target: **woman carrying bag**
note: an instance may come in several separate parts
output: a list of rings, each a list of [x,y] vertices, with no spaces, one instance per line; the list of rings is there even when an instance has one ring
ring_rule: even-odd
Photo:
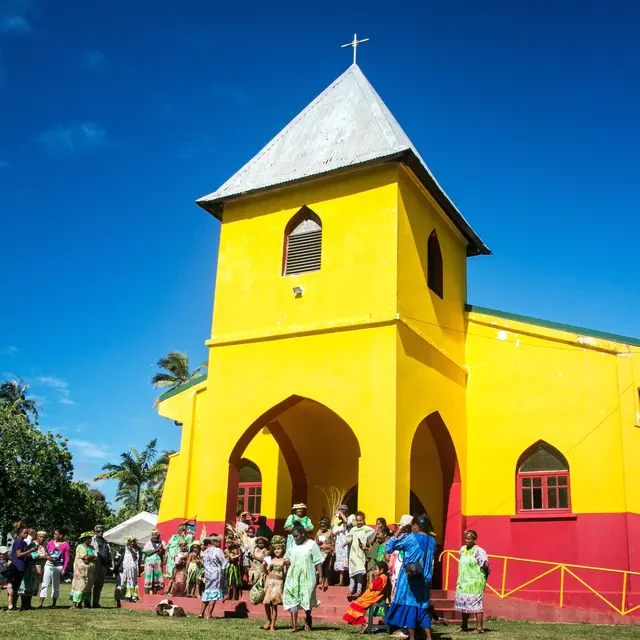
[[[390,554],[396,551],[404,551],[404,559],[402,568],[398,576],[393,599],[385,620],[386,625],[398,628],[393,637],[406,637],[400,629],[408,628],[410,640],[415,640],[416,629],[425,629],[426,640],[431,640],[431,621],[429,613],[431,583],[436,549],[436,541],[430,534],[433,529],[428,515],[422,515],[413,519],[411,533],[403,534],[400,529],[386,544],[386,552]]]

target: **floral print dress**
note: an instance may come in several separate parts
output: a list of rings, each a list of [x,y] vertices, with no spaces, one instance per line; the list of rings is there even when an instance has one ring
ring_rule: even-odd
[[[487,580],[487,575],[483,569],[484,564],[489,561],[485,551],[475,544],[470,550],[465,545],[460,549],[459,556],[458,576],[454,606],[456,611],[467,614],[475,614],[483,612],[483,596]]]
[[[283,599],[283,606],[286,611],[295,611],[301,609],[309,611],[320,603],[316,600],[316,566],[322,563],[322,557],[318,546],[315,541],[307,539],[302,545],[294,543],[284,556],[290,563],[284,584]]]
[[[202,555],[202,559],[205,583],[203,592],[201,597],[203,602],[208,602],[222,600],[227,591],[226,584],[226,576],[225,572],[229,563],[224,553],[220,548],[211,546],[206,549]]]
[[[150,540],[143,546],[143,551],[155,551],[155,553],[145,554],[144,565],[144,589],[148,591],[151,590],[158,591],[164,589],[164,578],[162,566],[162,552],[165,548],[164,542],[160,541],[156,542]]]

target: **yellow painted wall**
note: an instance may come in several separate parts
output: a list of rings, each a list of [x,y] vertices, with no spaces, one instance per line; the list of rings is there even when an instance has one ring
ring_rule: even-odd
[[[216,381],[202,406],[198,429],[194,430],[192,447],[207,464],[191,466],[192,480],[199,488],[191,494],[200,519],[219,522],[225,515],[227,474],[219,474],[215,483],[205,481],[211,469],[223,469],[239,437],[260,415],[295,393],[327,407],[322,414],[303,416],[296,407],[278,418],[296,446],[307,474],[310,514],[316,521],[326,507],[321,487],[336,486],[347,489],[357,482],[360,486],[360,505],[373,511],[385,504],[390,515],[403,510],[397,503],[395,480],[380,484],[379,443],[394,431],[396,415],[395,372],[396,339],[397,167],[388,165],[241,200],[225,207],[221,234],[214,317],[209,364],[209,378]],[[321,217],[323,228],[322,271],[291,277],[281,277],[284,230],[291,217],[305,204]],[[305,287],[303,298],[295,299],[291,288],[299,284]],[[391,438],[387,452],[393,457],[396,445]],[[275,511],[284,510],[279,496]],[[254,458],[269,455],[252,450]]]
[[[464,307],[466,300],[466,253],[467,243],[434,201],[409,170],[399,167],[398,212],[398,311],[403,318],[419,327],[419,331],[456,362],[463,366],[465,354],[465,330]],[[437,234],[442,254],[444,267],[443,273],[444,295],[442,299],[427,287],[427,244],[429,236],[435,230]]]
[[[221,232],[215,294],[212,338],[216,340],[271,335],[289,330],[310,329],[319,325],[373,321],[395,312],[396,284],[396,167],[389,165],[345,175],[230,203],[225,207]],[[282,276],[284,231],[288,222],[305,203],[321,218],[323,231],[322,267],[320,271],[294,276]],[[304,286],[303,298],[297,299],[292,294],[293,286]]]
[[[575,513],[612,513],[638,509],[638,491],[628,491],[639,480],[636,455],[640,444],[640,431],[634,426],[632,405],[634,385],[630,356],[608,352],[626,350],[622,344],[475,313],[471,313],[467,340],[467,365],[470,369],[467,402],[468,428],[468,451],[477,451],[479,455],[468,457],[466,487],[465,514],[507,515],[515,513],[515,473],[518,459],[527,448],[539,440],[545,440],[562,452],[570,465],[572,506]],[[625,371],[626,379],[621,380],[621,370]],[[623,441],[627,450],[623,455]]]
[[[180,451],[171,457],[167,477],[165,482],[159,516],[160,522],[177,518],[185,518],[194,516],[190,511],[191,506],[189,496],[191,492],[191,480],[195,467],[199,466],[199,462],[193,454],[194,433],[199,427],[202,413],[201,408],[202,399],[206,393],[207,383],[204,381],[166,399],[159,406],[159,414],[171,420],[182,423],[181,432]]]

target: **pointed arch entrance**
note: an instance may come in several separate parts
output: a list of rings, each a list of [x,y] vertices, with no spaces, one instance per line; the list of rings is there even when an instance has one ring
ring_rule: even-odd
[[[229,479],[227,501],[227,521],[233,521],[236,512],[240,465],[246,451],[250,451],[253,461],[258,456],[266,456],[260,466],[262,473],[261,500],[262,513],[275,525],[281,525],[295,502],[303,502],[308,505],[308,513],[315,523],[321,515],[330,515],[325,493],[333,487],[343,489],[357,484],[360,448],[357,438],[347,423],[326,405],[306,397],[292,395],[265,412],[250,425],[238,440],[229,458]]]
[[[411,491],[410,503],[417,508],[417,512],[423,511],[429,514],[433,524],[438,548],[458,548],[464,527],[461,510],[461,482],[457,456],[454,444],[446,425],[438,412],[434,412],[425,418],[419,425],[412,440],[410,481]],[[440,572],[436,572],[433,577],[438,576]]]

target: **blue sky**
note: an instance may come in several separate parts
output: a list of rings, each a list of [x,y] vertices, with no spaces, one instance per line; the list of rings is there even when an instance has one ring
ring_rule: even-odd
[[[372,39],[359,50],[359,65],[408,133],[437,178],[495,255],[469,260],[469,302],[480,305],[631,335],[639,335],[640,295],[637,280],[640,187],[637,172],[640,137],[640,46],[637,35],[640,7],[631,2],[422,0],[395,6],[378,0],[317,3],[303,14],[300,3],[215,3],[192,0],[89,3],[72,0],[0,0],[0,206],[3,235],[0,334],[0,372],[23,376],[43,405],[42,425],[69,436],[79,478],[87,480],[128,445],[140,447],[157,435],[161,449],[179,447],[179,428],[155,415],[150,381],[155,360],[171,349],[186,350],[195,365],[206,358],[220,224],[194,205],[195,198],[214,190],[348,66],[351,53],[339,47],[357,32]],[[101,485],[110,497],[115,487]]]

